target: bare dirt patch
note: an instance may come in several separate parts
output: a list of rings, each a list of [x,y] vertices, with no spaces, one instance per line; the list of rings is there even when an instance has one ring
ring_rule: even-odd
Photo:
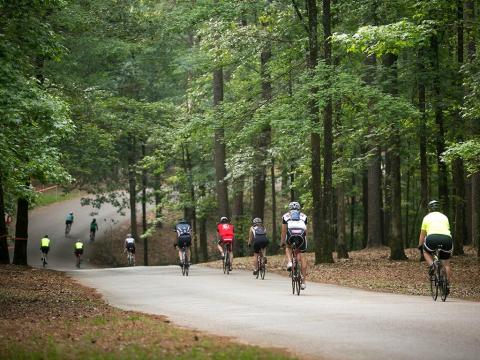
[[[372,249],[349,252],[350,259],[336,260],[334,264],[324,264],[314,265],[314,253],[308,253],[307,258],[309,269],[306,281],[311,281],[385,292],[414,295],[430,295],[427,280],[427,267],[425,262],[419,263],[419,253],[416,248],[406,249],[406,253],[409,259],[405,261],[389,261],[390,252],[389,248]],[[465,255],[453,257],[451,261],[453,274],[451,282],[451,297],[476,301],[480,301],[480,262],[476,254],[476,250],[470,247],[465,247]],[[287,277],[285,256],[281,255],[268,256],[267,270]],[[234,259],[234,268],[248,270],[252,270],[252,257]],[[219,261],[207,263],[206,266],[219,268],[223,265]]]
[[[0,339],[1,359],[147,359],[283,359],[292,358],[280,350],[260,348],[236,343],[226,338],[208,335],[196,331],[183,329],[173,326],[165,317],[120,310],[107,305],[94,290],[82,286],[62,273],[48,270],[2,265],[0,269]]]

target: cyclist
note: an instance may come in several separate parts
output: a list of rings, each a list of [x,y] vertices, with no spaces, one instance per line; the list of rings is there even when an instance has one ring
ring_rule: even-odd
[[[132,236],[131,234],[127,234],[124,244],[125,245],[124,250],[124,252],[131,252],[134,256],[135,254],[135,240]]]
[[[90,224],[90,240],[93,241],[94,241],[96,232],[98,229],[98,225],[95,218],[94,217]]]
[[[40,240],[41,244],[40,243],[41,247],[40,247],[42,254],[42,261],[45,261],[45,264],[47,264],[47,256],[49,251],[50,245],[50,240],[48,237],[48,235],[46,235]]]
[[[66,217],[65,225],[66,223],[65,233],[67,234],[69,233],[74,220],[74,216],[72,210]]]
[[[190,264],[190,250],[192,239],[192,230],[190,225],[187,220],[181,219],[176,225],[174,230],[177,234],[177,240],[174,244],[174,247],[178,247],[179,261],[179,265],[181,266],[183,265],[182,252],[182,248],[186,246],[186,258],[187,256],[186,263],[188,267]]]
[[[292,245],[294,244],[300,250],[297,254],[297,261],[301,263],[301,269],[302,277],[301,288],[303,291],[306,287],[305,279],[307,267],[306,258],[302,262],[302,253],[307,250],[307,217],[304,213],[300,212],[301,207],[298,202],[294,201],[289,204],[289,212],[285,213],[282,217],[281,242],[281,246],[286,248],[286,254],[288,261],[287,270],[290,271],[292,267]]]
[[[423,218],[419,239],[419,249],[423,249],[425,259],[430,268],[431,273],[433,269],[433,260],[432,253],[436,251],[441,246],[440,252],[439,256],[445,267],[447,275],[447,280],[451,278],[450,258],[453,250],[453,243],[450,230],[449,220],[444,214],[440,212],[440,204],[437,200],[433,200],[428,203],[429,213]],[[449,287],[447,287],[447,292],[449,292]]]
[[[79,240],[77,240],[77,241],[74,245],[74,253],[77,259],[77,266],[79,267],[80,260],[81,256],[83,253],[83,248],[84,244]]]
[[[221,254],[221,257],[224,258],[225,256],[222,246],[224,244],[226,244],[227,251],[229,255],[230,259],[230,266],[229,271],[233,270],[232,269],[233,257],[232,246],[234,238],[234,226],[230,223],[228,218],[224,216],[220,218],[220,223],[217,224],[217,237],[218,241],[217,246]]]
[[[258,257],[261,250],[264,257],[265,263],[267,262],[266,255],[266,248],[269,242],[266,232],[266,230],[264,226],[261,218],[254,218],[252,222],[252,226],[249,233],[248,246],[250,247],[253,242],[253,247],[254,253],[253,262],[254,266],[253,275],[258,275]]]

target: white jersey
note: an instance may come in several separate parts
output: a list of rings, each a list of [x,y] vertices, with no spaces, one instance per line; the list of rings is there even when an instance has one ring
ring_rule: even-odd
[[[295,211],[290,211],[284,214],[282,218],[282,222],[283,224],[287,224],[287,227],[290,228],[306,229],[307,221],[308,223],[307,217],[304,213],[297,211],[293,210]],[[295,215],[292,219],[292,215]],[[296,212],[296,214],[293,213]]]
[[[129,237],[125,239],[125,245],[131,244],[135,244],[135,242],[134,238],[130,237]]]

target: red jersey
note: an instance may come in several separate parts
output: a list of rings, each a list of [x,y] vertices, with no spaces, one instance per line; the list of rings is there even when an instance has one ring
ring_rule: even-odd
[[[234,227],[232,224],[224,223],[219,223],[217,226],[217,231],[222,241],[233,241],[234,235]]]

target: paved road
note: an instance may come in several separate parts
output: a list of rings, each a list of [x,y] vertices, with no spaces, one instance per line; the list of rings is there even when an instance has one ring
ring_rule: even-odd
[[[129,220],[127,216],[119,214],[114,207],[109,204],[105,204],[99,209],[95,209],[90,206],[81,206],[80,198],[69,200],[34,209],[29,214],[29,227],[28,260],[29,265],[37,267],[41,267],[40,239],[47,233],[51,240],[51,249],[48,255],[48,267],[58,270],[66,270],[75,268],[75,258],[73,254],[73,245],[77,239],[81,239],[85,245],[85,258],[82,267],[89,267],[88,261],[89,243],[89,224],[94,216],[99,224],[99,230],[96,235],[96,241],[109,236],[114,226],[118,223]],[[65,236],[64,232],[65,228],[65,217],[69,211],[74,211],[75,220],[69,236]],[[92,212],[97,214],[92,216]]]
[[[234,271],[230,276],[223,275],[220,270],[194,266],[189,277],[182,277],[178,266],[162,267],[142,267],[70,271],[71,275],[86,285],[97,288],[112,305],[126,309],[166,315],[178,324],[220,334],[232,336],[247,342],[261,345],[285,347],[298,353],[330,359],[447,359],[478,360],[480,356],[480,303],[469,302],[450,299],[445,303],[433,302],[430,297],[408,296],[378,293],[327,285],[309,283],[308,288],[301,296],[291,295],[289,278],[268,274],[264,281],[256,280],[247,272]]]

